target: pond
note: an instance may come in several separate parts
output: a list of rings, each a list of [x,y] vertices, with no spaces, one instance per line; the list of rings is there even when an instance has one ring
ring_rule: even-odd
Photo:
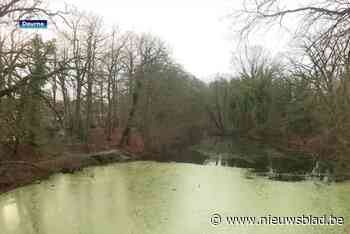
[[[0,234],[102,234],[172,234],[187,233],[191,234],[262,233],[304,233],[311,234],[348,233],[350,221],[350,182],[327,183],[317,180],[307,180],[296,182],[277,181],[251,174],[247,169],[206,165],[199,165],[186,163],[139,161],[96,167],[91,167],[75,174],[60,174],[52,176],[49,180],[36,184],[20,188],[0,196]],[[225,216],[285,216],[315,216],[331,215],[344,218],[345,225],[249,225],[229,224],[225,222]],[[210,219],[213,214],[221,214],[222,222],[215,226],[211,224]]]

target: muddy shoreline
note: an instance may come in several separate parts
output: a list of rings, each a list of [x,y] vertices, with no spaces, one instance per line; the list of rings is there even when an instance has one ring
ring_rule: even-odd
[[[126,151],[118,150],[112,150],[108,151],[105,151],[87,154],[80,154],[59,156],[54,158],[36,162],[22,161],[0,161],[0,194],[7,192],[16,188],[35,183],[37,183],[50,177],[51,175],[59,173],[73,173],[81,170],[86,167],[104,165],[112,163],[136,161],[142,158],[140,154],[133,154]]]

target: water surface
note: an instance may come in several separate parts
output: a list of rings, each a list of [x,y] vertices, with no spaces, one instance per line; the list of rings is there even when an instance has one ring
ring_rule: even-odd
[[[263,233],[302,233],[313,234],[346,233],[346,228],[350,222],[350,182],[325,184],[319,181],[286,182],[270,180],[252,175],[245,169],[226,167],[205,166],[181,163],[133,162],[99,167],[91,167],[73,175],[56,175],[42,183],[24,187],[0,196],[0,234],[101,234],[173,234],[186,233],[190,234]],[[299,216],[303,214],[318,216],[329,214],[345,217],[345,226],[297,226],[293,225],[283,226],[259,225],[261,226],[231,225],[223,223],[215,227],[208,222],[212,213],[219,213],[223,216],[228,215],[235,216]]]

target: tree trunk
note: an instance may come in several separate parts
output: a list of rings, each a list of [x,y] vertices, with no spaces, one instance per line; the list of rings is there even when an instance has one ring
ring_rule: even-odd
[[[139,92],[141,89],[142,83],[141,85],[141,80],[138,78],[136,78],[136,86],[134,89],[132,100],[132,104],[127,121],[126,126],[123,132],[120,142],[119,146],[123,146],[127,145],[130,133],[131,128],[133,124],[134,116],[136,111],[139,98]]]

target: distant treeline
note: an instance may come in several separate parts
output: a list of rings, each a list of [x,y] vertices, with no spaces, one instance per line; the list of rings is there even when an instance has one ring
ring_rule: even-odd
[[[147,151],[159,151],[166,146],[195,144],[203,135],[210,134],[248,136],[288,147],[297,147],[324,157],[344,161],[348,160],[350,145],[350,55],[347,37],[329,37],[325,40],[303,42],[303,57],[282,63],[270,59],[261,48],[253,47],[240,59],[239,73],[228,77],[217,76],[214,82],[206,84],[184,70],[172,57],[166,43],[153,35],[106,28],[101,18],[75,10],[67,12],[53,12],[43,7],[42,1],[25,2],[6,0],[0,7],[0,17],[3,27],[0,36],[0,134],[1,152],[5,155],[18,153],[18,148],[24,145],[40,150],[58,144],[91,143],[93,129],[103,129],[105,141],[112,141],[116,128],[120,132],[119,147],[127,145],[130,134],[136,130],[142,137]],[[34,15],[46,17],[56,24],[54,39],[44,40],[42,36],[19,29],[12,23],[21,18]]]

